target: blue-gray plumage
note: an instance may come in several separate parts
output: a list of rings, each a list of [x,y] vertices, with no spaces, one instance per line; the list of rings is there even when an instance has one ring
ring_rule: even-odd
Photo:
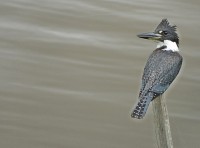
[[[176,31],[176,26],[170,26],[167,20],[168,19],[163,19],[156,29],[155,32],[151,33],[146,33],[138,35],[141,38],[147,39],[156,40],[160,42],[147,61],[142,78],[142,84],[139,95],[139,101],[133,111],[131,115],[133,118],[137,118],[139,119],[143,118],[146,112],[151,101],[160,95],[164,93],[176,77],[179,72],[180,69],[182,64],[182,57],[178,52],[178,48],[179,40],[178,36],[175,31]]]

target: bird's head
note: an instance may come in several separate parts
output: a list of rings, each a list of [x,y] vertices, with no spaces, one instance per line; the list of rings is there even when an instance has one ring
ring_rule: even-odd
[[[166,41],[171,41],[172,43],[176,43],[176,44],[178,48],[179,42],[179,38],[176,32],[176,26],[174,25],[170,25],[167,19],[163,19],[157,27],[154,32],[143,33],[138,35],[136,35],[140,38],[152,40],[158,41],[164,43]]]

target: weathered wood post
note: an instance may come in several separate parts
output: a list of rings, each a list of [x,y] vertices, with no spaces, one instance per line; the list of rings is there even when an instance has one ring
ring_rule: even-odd
[[[169,118],[166,104],[165,99],[163,96],[159,96],[159,97],[153,100],[152,103],[153,107],[154,119],[155,129],[157,142],[158,148],[173,148],[173,144],[171,132],[170,127]]]

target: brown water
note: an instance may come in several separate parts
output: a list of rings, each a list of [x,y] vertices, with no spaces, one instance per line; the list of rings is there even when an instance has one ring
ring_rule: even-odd
[[[180,47],[184,60],[184,65],[178,79],[166,93],[167,103],[169,112],[174,144],[176,148],[200,148],[200,142],[200,59],[199,38],[200,14],[200,1],[196,0],[185,1],[179,0],[97,0],[1,0],[0,5],[0,127],[0,147],[5,148],[152,148],[156,148],[152,111],[151,106],[144,120],[134,120],[130,118],[130,111],[137,98],[142,71],[147,58],[155,47],[155,43],[137,38],[138,33],[149,31],[153,31],[162,18],[168,18],[170,22],[177,25],[180,33]]]

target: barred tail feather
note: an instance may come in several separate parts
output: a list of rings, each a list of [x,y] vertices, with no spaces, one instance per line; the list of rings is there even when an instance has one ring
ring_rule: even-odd
[[[146,96],[144,96],[141,98],[140,99],[136,106],[131,115],[132,118],[135,118],[140,119],[144,117],[148,108],[149,105],[153,97],[153,94],[149,92]]]

